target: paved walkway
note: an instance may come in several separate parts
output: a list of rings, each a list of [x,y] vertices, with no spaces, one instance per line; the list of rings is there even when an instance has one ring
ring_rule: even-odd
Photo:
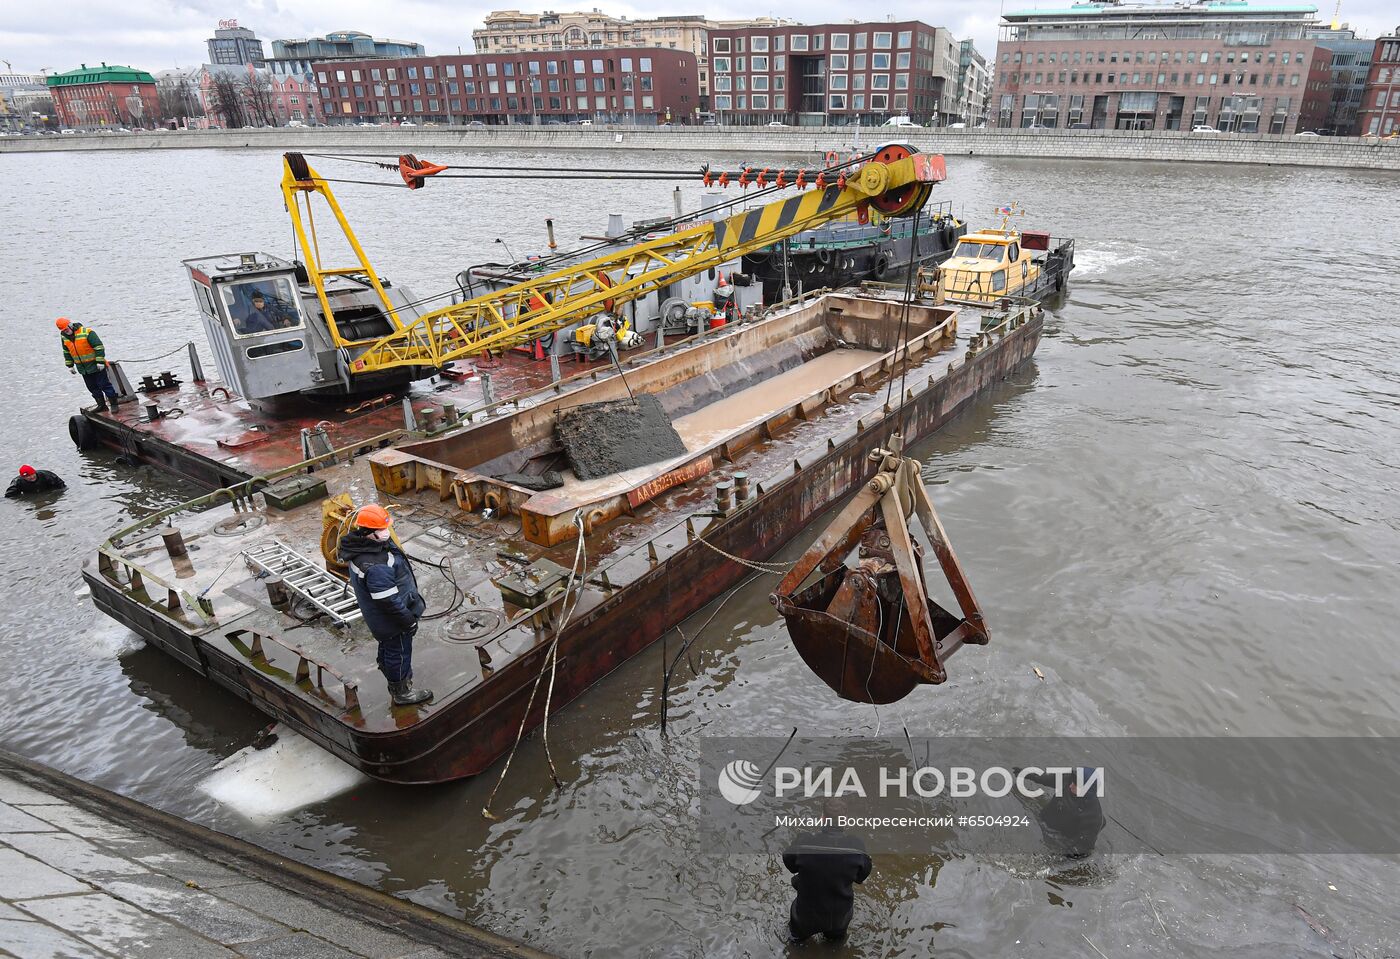
[[[0,753],[0,955],[26,959],[96,959],[100,957],[298,959],[447,959],[451,957],[527,957],[543,955],[438,914],[277,857],[253,847]]]

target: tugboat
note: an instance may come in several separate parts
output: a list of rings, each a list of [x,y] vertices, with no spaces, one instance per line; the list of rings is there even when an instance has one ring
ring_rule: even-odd
[[[844,288],[864,281],[895,282],[903,280],[912,262],[919,268],[937,266],[949,257],[968,227],[953,215],[951,201],[942,201],[920,218],[864,223],[847,219],[801,233],[792,238],[743,257],[743,271],[762,283],[764,303],[776,303],[807,290]]]
[[[980,230],[963,236],[950,257],[938,268],[936,281],[939,301],[988,306],[1006,298],[1038,300],[1062,291],[1074,266],[1074,243],[1072,239],[1054,238],[1048,232],[1015,230],[1008,226],[1009,218],[1018,212],[1014,205],[997,209],[1003,217],[1001,228]]]

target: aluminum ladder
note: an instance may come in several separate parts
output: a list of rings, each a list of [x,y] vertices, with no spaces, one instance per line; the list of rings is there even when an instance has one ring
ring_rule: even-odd
[[[345,625],[362,618],[350,584],[295,551],[274,538],[242,552],[251,564],[270,576],[280,577],[288,590],[317,609],[340,625]]]

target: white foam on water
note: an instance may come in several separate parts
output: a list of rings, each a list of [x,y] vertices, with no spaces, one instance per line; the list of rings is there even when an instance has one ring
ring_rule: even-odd
[[[1093,275],[1107,272],[1136,261],[1142,258],[1142,254],[1133,252],[1083,249],[1076,249],[1074,255],[1074,270],[1070,277],[1081,275]]]
[[[101,617],[97,626],[82,636],[81,645],[98,656],[121,658],[144,648],[146,644],[144,639],[127,627],[114,621]]]
[[[307,739],[282,726],[277,726],[278,741],[266,749],[245,748],[219,763],[213,772],[198,788],[215,800],[252,820],[263,821],[275,819],[302,807],[326,800],[367,781],[368,777]]]

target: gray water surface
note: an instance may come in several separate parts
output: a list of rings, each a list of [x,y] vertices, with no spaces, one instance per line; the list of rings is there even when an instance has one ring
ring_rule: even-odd
[[[767,601],[768,579],[741,590],[718,612],[671,692],[669,738],[657,731],[661,646],[631,661],[552,721],[550,740],[566,789],[553,791],[538,738],[524,744],[487,820],[479,814],[496,777],[424,789],[369,784],[270,824],[253,824],[196,791],[217,761],[244,747],[265,720],[100,616],[80,591],[79,563],[109,529],[190,495],[157,472],[72,452],[65,420],[87,396],[63,368],[53,318],[62,314],[97,327],[115,358],[154,356],[200,334],[180,258],[249,249],[291,252],[277,154],[257,151],[124,152],[0,156],[0,217],[9,241],[0,313],[5,472],[25,461],[60,472],[71,488],[50,503],[5,501],[0,734],[8,747],[157,806],[569,956],[776,956],[790,892],[781,863],[765,857],[710,857],[685,827],[700,736],[870,735],[906,727],[913,735],[1395,735],[1400,728],[1396,642],[1400,409],[1400,224],[1395,176],[1328,170],[949,158],[950,179],[934,193],[983,226],[996,206],[1016,199],[1030,212],[1023,223],[1078,238],[1078,269],[1034,362],[919,450],[933,497],[993,627],[994,642],[951,659],[952,681],[880,710],[837,700],[801,663]],[[1400,954],[1395,859],[1369,856],[1104,856],[1075,868],[910,849],[907,856],[877,856],[846,946],[792,949],[792,955],[874,956],[1379,956]],[[421,294],[447,289],[457,269],[500,256],[499,235],[517,255],[543,248],[546,215],[564,240],[599,231],[610,211],[634,218],[670,212],[670,184],[447,181],[417,192],[345,185],[337,192],[378,270]],[[620,163],[617,155],[475,156],[528,169]],[[628,161],[674,169],[703,158],[639,153]],[[363,179],[368,169],[316,160],[325,174]],[[1295,904],[1326,924],[1339,947],[1307,927]]]

